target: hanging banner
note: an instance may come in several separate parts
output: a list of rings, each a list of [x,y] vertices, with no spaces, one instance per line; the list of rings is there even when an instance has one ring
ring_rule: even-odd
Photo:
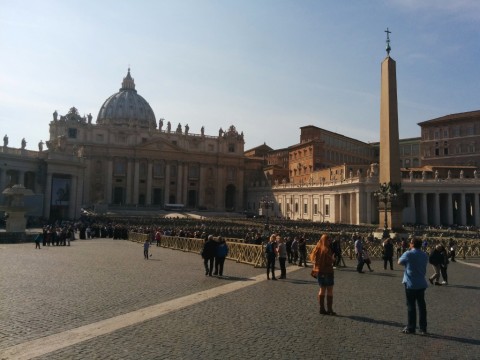
[[[70,195],[71,183],[71,179],[61,178],[52,178],[52,188],[51,205],[62,206],[69,206]]]

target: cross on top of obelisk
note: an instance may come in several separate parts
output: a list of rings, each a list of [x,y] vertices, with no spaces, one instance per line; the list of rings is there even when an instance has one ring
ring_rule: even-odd
[[[391,49],[390,45],[390,41],[389,34],[392,32],[390,31],[389,30],[387,26],[387,30],[384,31],[387,33],[387,37],[386,41],[387,45],[386,47],[387,55],[389,56]]]

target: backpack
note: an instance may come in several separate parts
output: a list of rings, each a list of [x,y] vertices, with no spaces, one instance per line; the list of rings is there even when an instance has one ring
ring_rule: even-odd
[[[268,242],[270,243],[267,243],[265,250],[266,255],[267,254],[269,254],[273,253],[273,247],[272,243]]]

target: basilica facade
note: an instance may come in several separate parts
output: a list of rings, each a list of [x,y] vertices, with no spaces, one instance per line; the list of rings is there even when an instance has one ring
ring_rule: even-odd
[[[77,108],[73,107],[63,116],[54,111],[49,127],[50,136],[45,149],[39,143],[39,151],[9,148],[5,142],[0,154],[2,158],[8,159],[1,171],[0,185],[2,189],[13,184],[21,184],[33,190],[37,197],[29,200],[34,211],[31,215],[57,219],[77,219],[81,208],[93,208],[102,212],[111,209],[159,209],[171,205],[177,208],[229,211],[243,210],[245,166],[244,137],[233,125],[218,131],[218,135],[207,135],[203,126],[198,133],[191,131],[188,124],[174,126],[163,119],[156,120],[154,112],[149,104],[137,91],[129,69],[118,92],[108,97],[101,107],[95,122],[92,115],[81,117]],[[248,167],[253,168],[250,160]]]

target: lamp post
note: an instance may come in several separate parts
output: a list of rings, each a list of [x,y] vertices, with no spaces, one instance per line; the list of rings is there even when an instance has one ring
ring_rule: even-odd
[[[266,210],[266,222],[265,229],[268,230],[269,230],[269,210],[270,206],[273,206],[274,202],[274,201],[267,196],[263,196],[260,201],[260,204],[262,208]]]
[[[377,191],[374,192],[374,196],[378,199],[378,202],[383,204],[384,210],[384,221],[383,238],[389,237],[388,222],[388,216],[387,212],[388,208],[392,209],[392,203],[400,196],[403,191],[401,188],[401,184],[393,183],[389,182],[387,183],[382,183]]]

